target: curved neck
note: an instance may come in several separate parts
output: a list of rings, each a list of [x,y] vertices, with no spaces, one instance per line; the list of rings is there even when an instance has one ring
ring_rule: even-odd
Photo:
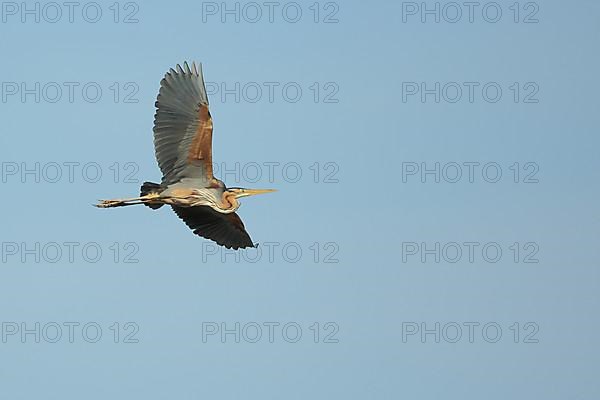
[[[220,210],[216,210],[223,213],[232,213],[236,211],[240,206],[239,202],[233,193],[226,191],[224,191],[222,195],[221,202],[219,206]]]

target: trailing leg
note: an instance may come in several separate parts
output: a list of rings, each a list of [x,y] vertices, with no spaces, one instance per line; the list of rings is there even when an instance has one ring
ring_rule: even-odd
[[[135,198],[125,199],[99,200],[101,201],[94,206],[101,208],[106,208],[127,206],[141,204],[146,204],[150,202],[155,202],[160,196],[157,194],[152,193],[152,194],[147,195]]]

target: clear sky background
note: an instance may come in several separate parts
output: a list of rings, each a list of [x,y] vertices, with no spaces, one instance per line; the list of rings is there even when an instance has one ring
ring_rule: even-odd
[[[489,398],[591,399],[600,397],[598,329],[599,286],[598,127],[600,4],[591,0],[571,2],[482,2],[473,9],[454,3],[424,3],[434,14],[423,12],[420,2],[378,1],[274,3],[272,11],[261,2],[83,2],[72,6],[30,2],[3,2],[0,28],[2,248],[0,271],[0,397],[14,399],[199,398],[306,399]],[[227,252],[196,236],[165,206],[156,212],[142,206],[101,211],[90,206],[96,199],[136,196],[143,180],[160,181],[151,141],[154,103],[162,75],[184,60],[203,62],[215,127],[213,151],[218,176],[231,186],[279,189],[277,193],[244,200],[239,213],[260,251]]]

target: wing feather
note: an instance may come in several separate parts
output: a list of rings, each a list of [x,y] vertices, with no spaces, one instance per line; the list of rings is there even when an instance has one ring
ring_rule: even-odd
[[[212,119],[208,108],[209,104],[201,68],[197,68],[194,62],[190,68],[187,62],[182,66],[178,64],[175,69],[171,68],[161,81],[160,88],[156,103],[156,112],[154,122],[154,141],[156,157],[163,176],[162,183],[164,187],[177,182],[184,178],[193,178],[200,179],[206,186],[210,186],[214,180],[212,165]]]
[[[195,234],[214,241],[218,244],[227,248],[240,249],[254,246],[250,237],[246,230],[242,221],[236,213],[223,214],[218,212],[207,206],[182,207],[172,206],[174,211]]]

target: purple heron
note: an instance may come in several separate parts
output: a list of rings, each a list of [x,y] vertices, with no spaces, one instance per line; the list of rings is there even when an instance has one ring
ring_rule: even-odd
[[[227,188],[223,182],[213,176],[212,159],[212,138],[213,126],[201,65],[192,64],[191,69],[186,61],[182,67],[178,64],[175,69],[170,69],[161,81],[159,92],[155,105],[157,110],[154,119],[154,143],[156,159],[163,175],[161,184],[146,182],[142,185],[139,197],[125,199],[101,200],[96,206],[102,208],[118,207],[139,204],[143,204],[153,209],[157,209],[166,204],[171,206],[174,211],[194,233],[228,248],[238,249],[255,246],[236,212],[240,205],[239,198],[275,191],[270,189]]]

